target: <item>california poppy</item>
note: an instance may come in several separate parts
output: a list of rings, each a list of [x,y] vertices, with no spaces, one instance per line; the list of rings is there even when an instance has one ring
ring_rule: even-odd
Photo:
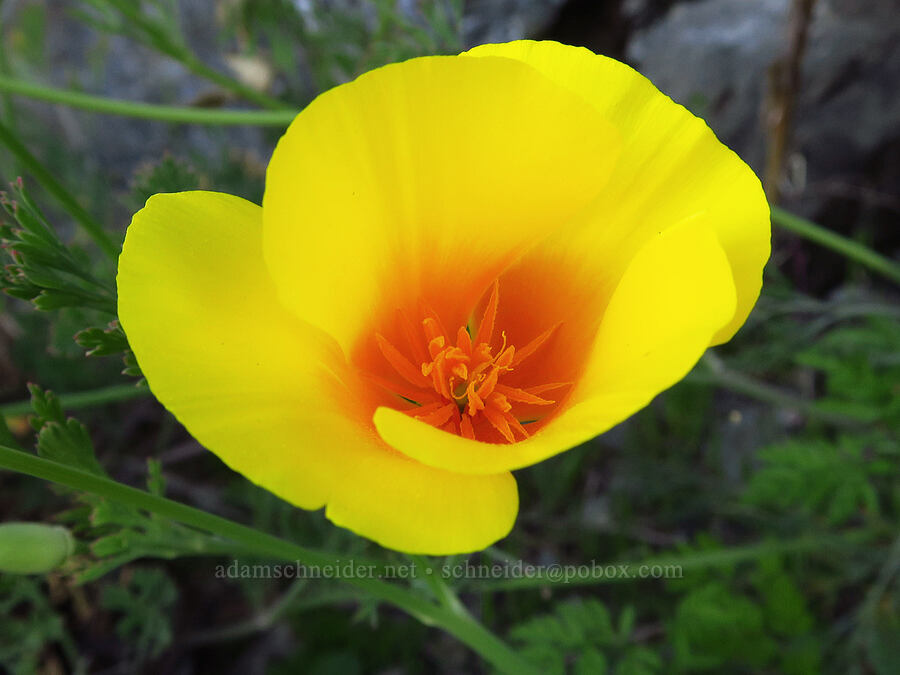
[[[301,508],[321,508],[332,521],[393,549],[436,555],[479,550],[509,533],[518,509],[517,485],[511,473],[588,440],[628,417],[686,374],[708,346],[727,341],[744,321],[759,293],[762,268],[769,255],[769,211],[759,182],[750,169],[698,119],[628,66],[582,49],[551,42],[524,41],[479,47],[458,56],[425,57],[386,66],[322,94],[298,115],[280,141],[269,164],[262,208],[235,196],[203,191],[155,195],[132,220],[118,267],[120,320],[152,391],[195,437],[236,471]]]

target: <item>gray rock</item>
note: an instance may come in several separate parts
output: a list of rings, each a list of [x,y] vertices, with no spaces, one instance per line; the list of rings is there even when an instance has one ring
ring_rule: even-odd
[[[759,117],[764,93],[766,69],[780,53],[789,0],[706,0],[702,2],[677,4],[663,19],[633,36],[626,53],[627,59],[646,75],[664,92],[707,120],[719,137],[757,168],[762,165],[763,149]]]
[[[132,101],[188,104],[215,90],[215,86],[188,71],[175,61],[122,36],[106,36],[73,19],[71,1],[50,2],[47,10],[46,39],[51,84],[60,88],[84,91],[107,97]],[[167,152],[184,157],[194,156],[215,157],[223,147],[245,148],[265,159],[270,151],[261,131],[250,127],[217,128],[194,125],[176,125],[131,118],[89,113],[67,108],[20,100],[19,105],[29,108],[41,121],[41,125],[59,136],[60,145],[81,155],[85,163],[84,170],[103,177],[107,185],[117,192],[126,192],[136,167],[142,163],[156,161]],[[212,67],[228,72],[222,60],[223,49],[217,38],[217,24],[209,18],[215,14],[215,0],[189,0],[178,5],[180,27],[193,52]]]
[[[897,192],[898,186],[883,186],[883,175],[896,175],[896,154],[872,173],[871,166],[900,135],[900,7],[895,0],[819,0],[815,9],[803,66],[792,147],[797,182],[794,196],[809,214],[821,210],[842,184],[844,199],[863,184]],[[764,158],[764,139],[761,118],[768,68],[784,51],[790,0],[704,0],[676,5],[662,20],[635,34],[627,49],[627,58],[665,92],[707,120],[719,137],[759,170]]]
[[[560,7],[565,4],[564,0],[472,0],[466,3],[466,11],[463,20],[463,38],[467,47],[485,43],[505,42],[534,36],[551,21]]]

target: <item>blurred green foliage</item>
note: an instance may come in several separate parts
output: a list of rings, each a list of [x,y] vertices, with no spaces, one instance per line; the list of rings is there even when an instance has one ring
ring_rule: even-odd
[[[546,672],[630,675],[666,673],[896,674],[900,669],[900,319],[896,290],[858,272],[826,297],[808,297],[770,265],[763,296],[740,336],[717,352],[721,367],[699,370],[631,420],[592,442],[519,473],[523,510],[514,533],[497,547],[471,558],[474,563],[511,560],[571,564],[664,558],[686,564],[681,579],[603,581],[590,585],[543,584],[517,590],[487,590],[476,583],[459,586],[472,612]],[[45,579],[0,576],[0,664],[9,672],[155,672],[190,653],[218,673],[255,650],[267,654],[267,672],[280,673],[479,672],[477,660],[458,644],[334,582],[289,585],[282,580],[215,580],[211,570],[233,552],[213,536],[98,497],[47,488],[3,474],[0,504],[9,517],[63,521],[75,531],[81,544],[67,566]],[[7,258],[2,281],[7,294],[0,318],[0,364],[14,364],[0,391],[7,401],[23,398],[26,381],[33,379],[31,431],[13,414],[0,430],[3,445],[32,445],[40,456],[92,473],[114,475],[296,541],[349,555],[376,555],[390,563],[403,560],[284,502],[231,473],[192,443],[169,415],[150,402],[111,403],[85,412],[85,424],[66,416],[58,398],[41,387],[70,392],[133,381],[141,374],[115,319],[114,270],[46,191],[32,181],[9,189],[2,232]],[[223,4],[217,26],[221,52],[257,61],[269,75],[262,89],[196,57],[175,1],[84,0],[71,20],[91,30],[90,52],[100,68],[112,36],[174,61],[221,92],[204,106],[239,98],[263,106],[302,106],[320,91],[372,67],[422,54],[453,53],[460,49],[461,1],[413,2],[419,11],[405,14],[388,1],[346,3],[239,0]],[[127,181],[98,165],[87,150],[46,132],[47,120],[0,94],[0,117],[93,214],[118,233],[130,214],[155,192],[212,188],[261,199],[265,164],[221,130],[205,132],[207,152],[185,144],[185,130],[172,130],[170,152],[142,160]],[[41,79],[48,75],[46,6],[24,1],[12,24],[0,27],[0,72]],[[8,183],[26,169],[13,156],[0,153],[0,173]],[[760,542],[761,554],[731,559],[728,552]],[[801,552],[789,546],[800,539],[823,542]]]
[[[115,627],[116,634],[130,646],[130,667],[135,667],[158,655],[171,644],[173,637],[171,611],[178,598],[177,588],[169,576],[160,569],[136,568],[123,575],[119,584],[111,584],[104,587],[101,597],[102,607],[119,615]]]
[[[592,599],[561,602],[555,606],[552,614],[538,616],[512,627],[510,635],[514,642],[519,643],[524,654],[540,666],[541,672],[554,675],[570,672],[580,675],[614,673],[618,675],[652,675],[662,672],[662,660],[656,651],[636,643],[633,635],[636,619],[634,606],[625,605],[615,625],[609,611],[602,602]]]
[[[57,612],[48,598],[40,582],[32,578],[9,576],[0,576],[0,664],[14,675],[31,675],[47,665],[49,659],[58,664],[59,654],[50,654],[51,649],[59,650],[68,662],[71,673],[86,673],[84,660],[79,656],[76,644],[66,628],[64,618]]]

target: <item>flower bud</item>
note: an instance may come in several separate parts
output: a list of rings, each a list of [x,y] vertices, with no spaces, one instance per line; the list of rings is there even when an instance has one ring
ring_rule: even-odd
[[[42,574],[53,570],[63,563],[74,551],[74,539],[67,528],[39,523],[28,523],[12,522],[0,524],[0,572],[19,574]]]

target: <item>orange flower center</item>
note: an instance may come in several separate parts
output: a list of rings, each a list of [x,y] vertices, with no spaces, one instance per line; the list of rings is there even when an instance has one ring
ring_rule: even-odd
[[[376,334],[379,349],[389,364],[410,388],[387,382],[378,383],[413,405],[404,412],[428,424],[474,440],[485,433],[478,431],[483,419],[509,443],[530,437],[524,425],[531,421],[519,417],[517,413],[521,408],[531,406],[550,406],[557,402],[540,396],[546,392],[564,387],[571,383],[551,383],[521,388],[504,385],[502,381],[505,374],[518,368],[545,343],[560,325],[553,326],[520,349],[508,344],[505,332],[501,332],[502,342],[496,349],[492,346],[499,298],[499,284],[495,282],[481,322],[473,339],[466,326],[459,326],[453,342],[436,313],[427,309],[419,333],[409,321],[404,328],[413,358],[409,358],[381,334]]]

